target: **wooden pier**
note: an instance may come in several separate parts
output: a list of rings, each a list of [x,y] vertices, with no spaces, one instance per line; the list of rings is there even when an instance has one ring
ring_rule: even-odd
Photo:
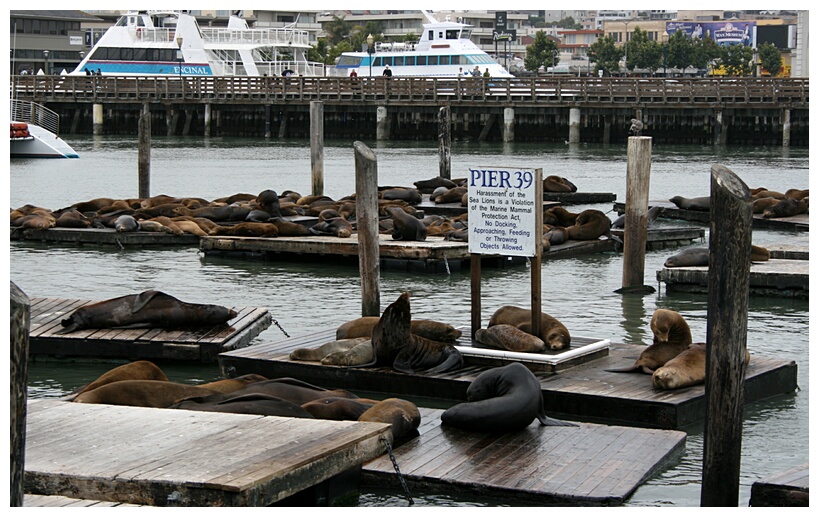
[[[198,246],[200,237],[192,234],[175,235],[158,232],[137,231],[133,232],[118,232],[114,229],[107,229],[88,228],[78,229],[72,228],[26,229],[11,227],[10,240],[33,241],[51,243],[102,246],[115,246],[121,248],[141,248],[147,246],[163,246],[174,247],[187,246]]]
[[[806,213],[790,217],[774,218],[765,218],[760,214],[754,214],[752,224],[755,229],[763,229],[789,231],[809,231],[809,215]],[[660,207],[659,218],[682,220],[701,223],[706,225],[710,223],[710,213],[707,211],[683,209],[678,208],[675,204],[668,201],[649,201],[649,207]],[[618,214],[623,214],[625,210],[625,203],[614,203],[614,209]]]
[[[419,489],[454,495],[468,496],[477,493],[484,497],[506,500],[513,506],[538,505],[618,505],[625,502],[641,484],[684,452],[686,433],[678,431],[666,431],[580,423],[578,427],[543,427],[537,421],[521,431],[503,434],[468,432],[440,425],[441,409],[424,409],[418,437],[394,449],[395,459],[410,490]],[[362,486],[387,486],[400,490],[399,480],[390,459],[385,455],[365,464],[362,471]]]
[[[290,418],[195,411],[87,404],[41,399],[28,402],[25,462],[25,490],[26,494],[59,496],[152,506],[268,506],[324,483],[343,482],[353,493],[358,491],[357,483],[350,484],[348,472],[358,473],[361,465],[385,453],[384,440],[388,439],[389,425],[381,423]]]
[[[664,227],[660,228],[648,228],[646,238],[646,249],[650,251],[677,247],[689,245],[695,241],[703,241],[705,237],[705,229],[697,227]],[[612,229],[610,233],[624,240],[624,229]]]
[[[144,505],[135,505],[124,503],[118,503],[107,501],[103,501],[84,499],[79,499],[71,497],[44,495],[24,494],[23,507],[68,507],[72,508],[83,507],[101,508],[104,507],[140,507]]]
[[[706,402],[703,385],[668,391],[653,389],[650,375],[634,373],[612,373],[604,370],[632,366],[645,346],[610,343],[608,354],[569,368],[552,371],[536,370],[535,374],[540,381],[547,413],[574,420],[666,429],[678,429],[704,420]],[[353,368],[322,365],[318,363],[290,360],[289,353],[296,348],[314,348],[335,339],[335,329],[256,345],[220,354],[218,360],[222,374],[225,378],[254,372],[269,377],[291,377],[322,386],[358,391],[388,393],[402,398],[423,397],[442,400],[442,404],[465,401],[466,390],[477,375],[491,367],[465,356],[465,366],[457,371],[440,374],[405,374],[389,368]],[[779,360],[753,355],[754,343],[748,343],[752,358],[746,373],[745,404],[772,396],[795,391],[797,367],[793,361]],[[457,346],[479,347],[466,336],[458,341]]]
[[[237,317],[222,325],[203,328],[179,330],[150,328],[93,329],[80,330],[66,334],[55,334],[62,328],[61,321],[82,306],[97,302],[92,300],[53,298],[31,298],[30,317],[29,349],[32,356],[77,357],[112,359],[180,360],[202,362],[215,362],[219,353],[240,348],[246,346],[273,322],[267,308],[231,307],[238,312]]]
[[[751,296],[774,296],[792,298],[809,298],[809,275],[810,265],[808,260],[799,260],[777,259],[773,258],[764,262],[751,262],[749,285]],[[702,293],[708,293],[708,266],[703,266],[664,268],[656,272],[657,280],[665,284],[667,291]]]
[[[809,463],[804,464],[776,475],[768,479],[754,482],[751,488],[750,507],[796,507],[809,506]]]

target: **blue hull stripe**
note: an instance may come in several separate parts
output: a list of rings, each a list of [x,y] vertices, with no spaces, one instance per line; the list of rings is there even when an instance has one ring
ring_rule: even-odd
[[[90,71],[95,72],[99,69],[101,73],[114,75],[121,74],[158,75],[180,75],[179,63],[171,62],[149,62],[127,61],[90,61],[85,65]],[[214,76],[211,66],[207,64],[189,63],[183,63],[181,74],[185,76]]]

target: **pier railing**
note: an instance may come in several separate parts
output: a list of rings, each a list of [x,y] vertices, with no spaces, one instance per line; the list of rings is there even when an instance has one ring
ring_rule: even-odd
[[[805,78],[605,78],[583,77],[481,78],[369,77],[185,77],[51,76],[20,75],[11,77],[11,91],[17,98],[40,102],[125,102],[250,103],[283,101],[305,103],[318,100],[342,103],[353,101],[368,103],[400,104],[417,101],[444,104],[481,104],[596,106],[637,106],[641,105],[694,107],[704,106],[808,108],[809,80]]]

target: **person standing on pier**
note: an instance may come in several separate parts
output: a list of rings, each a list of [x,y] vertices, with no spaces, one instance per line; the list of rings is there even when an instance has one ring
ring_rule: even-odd
[[[392,77],[392,71],[389,66],[390,65],[385,65],[385,68],[382,75],[385,77]]]

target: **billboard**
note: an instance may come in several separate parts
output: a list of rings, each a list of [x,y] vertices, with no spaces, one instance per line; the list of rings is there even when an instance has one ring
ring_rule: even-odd
[[[738,44],[755,47],[755,30],[756,22],[721,21],[717,22],[666,22],[666,32],[670,35],[678,31],[684,31],[689,37],[697,39],[708,37],[712,39],[716,44],[724,46]]]

